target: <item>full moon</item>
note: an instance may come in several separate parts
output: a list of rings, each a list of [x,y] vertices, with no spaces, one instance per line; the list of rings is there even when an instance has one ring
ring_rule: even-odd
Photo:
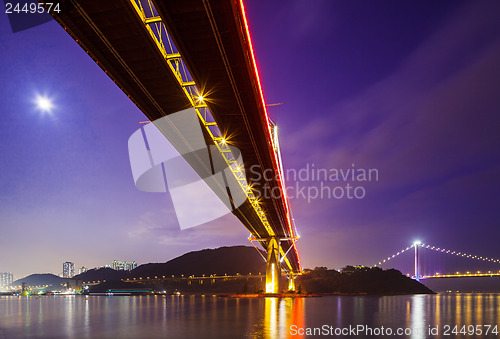
[[[38,109],[42,112],[46,113],[50,113],[53,107],[53,103],[52,103],[51,99],[45,96],[40,96],[40,95],[36,97],[35,101]]]

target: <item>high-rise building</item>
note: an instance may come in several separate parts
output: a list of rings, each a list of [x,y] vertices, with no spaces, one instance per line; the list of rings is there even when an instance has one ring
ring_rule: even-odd
[[[13,274],[11,273],[7,273],[3,272],[5,273],[0,273],[0,288],[6,288],[14,281],[13,278]]]
[[[130,262],[127,262],[126,265],[126,270],[130,271],[136,268],[137,267],[137,263],[134,261]]]
[[[137,266],[137,265],[135,261],[129,262],[123,262],[115,260],[114,260],[111,266],[112,269],[117,270],[126,270],[130,271],[136,268]]]
[[[72,278],[74,275],[74,263],[72,262],[66,262],[64,263],[63,264],[63,278]]]
[[[117,270],[125,270],[125,263],[120,261],[114,260],[112,264],[112,269]]]
[[[97,269],[108,268],[113,269],[113,265],[107,264],[106,265],[98,266],[100,267],[95,267],[95,269]]]
[[[80,274],[84,273],[88,271],[88,268],[82,266],[82,267],[78,269],[78,274]]]

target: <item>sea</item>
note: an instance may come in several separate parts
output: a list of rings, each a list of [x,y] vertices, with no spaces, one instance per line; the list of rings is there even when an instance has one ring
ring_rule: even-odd
[[[331,337],[344,338],[499,338],[500,310],[500,293],[461,293],[449,292],[428,295],[376,296],[328,296],[301,298],[231,298],[214,295],[91,296],[75,295],[41,296],[0,296],[0,339],[21,338],[176,338],[318,338]]]

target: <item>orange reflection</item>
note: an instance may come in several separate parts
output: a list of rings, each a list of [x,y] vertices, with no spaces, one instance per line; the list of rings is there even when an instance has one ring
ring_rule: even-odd
[[[290,324],[288,325],[295,325],[299,328],[304,328],[305,326],[304,313],[304,299],[302,298],[297,298],[293,299],[293,304],[292,313],[290,319]]]
[[[476,306],[474,307],[476,311],[475,317],[475,321],[477,324],[481,324],[485,323],[483,321],[482,315],[483,317],[483,295],[481,294],[476,294]]]
[[[435,323],[440,324],[441,324],[441,295],[439,294],[438,293],[435,297]]]
[[[472,315],[473,311],[472,302],[472,298],[470,294],[466,294],[465,299],[465,316],[464,323],[467,324],[471,324],[472,322]]]
[[[462,313],[462,294],[458,294],[456,295],[455,308],[455,321],[457,324],[461,321]]]
[[[497,322],[495,323],[500,324],[500,313],[498,310],[497,313]],[[498,295],[497,298],[497,302],[496,304],[498,308],[500,305],[500,295]]]
[[[265,338],[286,338],[291,337],[290,332],[290,328],[293,324],[297,329],[305,327],[304,314],[304,302],[303,298],[265,298],[265,308],[262,331],[261,335]],[[294,335],[293,338],[301,337],[305,337],[298,335]]]

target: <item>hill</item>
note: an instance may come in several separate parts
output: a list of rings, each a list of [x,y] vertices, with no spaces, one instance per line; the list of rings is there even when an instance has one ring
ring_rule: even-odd
[[[377,268],[370,268],[364,267],[360,269],[355,269],[351,266],[347,266],[342,273],[324,268],[317,268],[297,278],[296,285],[303,291],[310,293],[327,293],[350,294],[392,295],[393,294],[428,294],[434,292],[415,280],[405,276],[399,271],[394,269],[384,270]]]
[[[126,271],[122,271],[114,270],[110,268],[102,268],[98,269],[92,269],[87,271],[81,274],[75,276],[71,279],[80,280],[84,282],[93,281],[101,281],[105,280],[107,281],[116,280],[120,280],[129,276],[130,272]]]
[[[213,274],[218,275],[235,275],[239,273],[243,275],[250,273],[254,274],[265,273],[265,262],[259,254],[253,247],[243,246],[234,246],[230,247],[223,247],[215,249],[206,249],[187,253],[164,263],[152,263],[142,265],[131,271],[131,277],[163,276],[180,275],[190,275],[201,276],[204,274],[208,276]]]
[[[223,247],[215,249],[206,249],[187,253],[164,263],[151,263],[142,265],[130,272],[126,271],[119,271],[108,268],[93,269],[81,274],[77,275],[70,279],[62,278],[52,274],[33,274],[12,283],[12,286],[20,286],[24,282],[28,286],[40,286],[44,285],[55,286],[59,286],[68,282],[68,280],[74,280],[86,282],[91,281],[119,281],[127,277],[168,276],[193,275],[198,276],[215,274],[218,275],[235,275],[238,273],[245,275],[249,273],[255,274],[260,272],[265,274],[265,263],[257,251],[253,247],[241,246],[234,246],[232,247]]]
[[[59,286],[62,284],[66,284],[69,279],[59,277],[53,274],[32,274],[25,277],[17,280],[12,283],[11,282],[11,286],[21,286],[23,282],[28,286],[41,286],[45,285],[54,286]]]

